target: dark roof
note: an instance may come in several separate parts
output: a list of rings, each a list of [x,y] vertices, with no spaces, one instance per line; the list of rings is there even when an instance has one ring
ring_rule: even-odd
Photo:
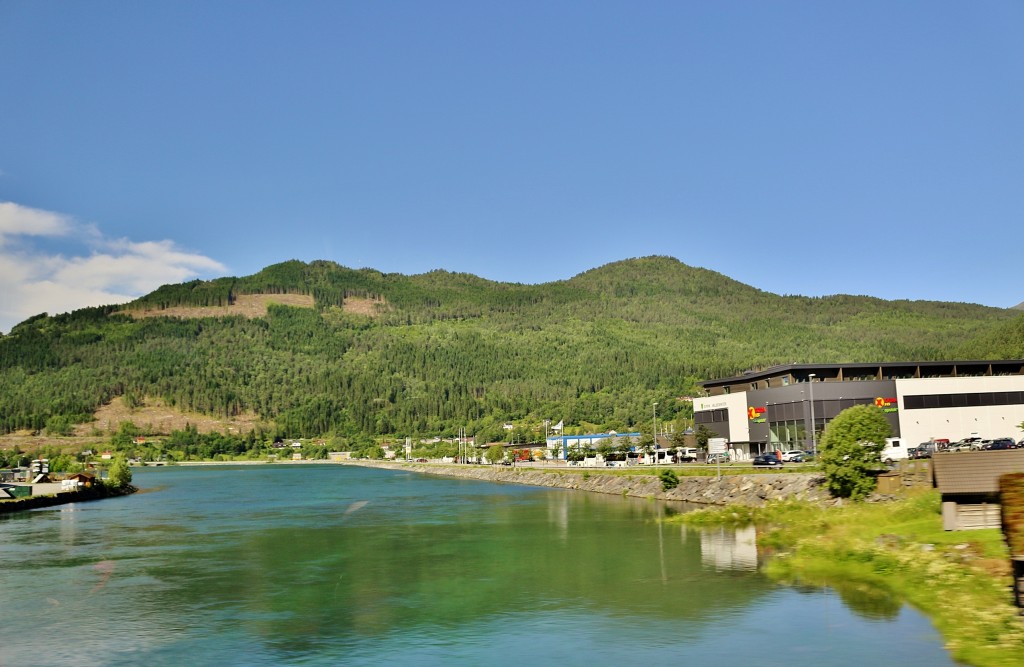
[[[820,377],[830,376],[841,370],[847,375],[851,371],[880,370],[884,373],[889,370],[904,371],[911,369],[919,369],[924,374],[929,372],[947,375],[977,375],[1024,374],[1024,360],[951,360],[945,361],[864,362],[835,364],[788,364],[769,367],[764,369],[750,370],[736,376],[708,380],[701,383],[703,387],[728,385],[773,377],[792,375],[805,378],[810,372]]]
[[[942,495],[971,494],[995,494],[999,492],[999,477],[1004,474],[1015,472],[1024,472],[1024,449],[1019,450],[1007,450],[947,453],[936,454],[932,459],[935,483]]]

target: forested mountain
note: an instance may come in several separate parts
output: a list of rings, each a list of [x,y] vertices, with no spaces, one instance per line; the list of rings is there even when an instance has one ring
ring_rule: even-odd
[[[87,422],[96,408],[116,396],[159,397],[183,409],[228,416],[254,410],[284,436],[454,433],[459,426],[495,438],[503,421],[557,419],[621,430],[649,419],[652,401],[659,401],[659,417],[669,418],[685,404],[674,399],[697,391],[698,381],[777,363],[1024,357],[1024,316],[1015,311],[958,303],[891,301],[853,296],[814,298],[772,295],[708,270],[690,267],[670,258],[654,257],[612,263],[567,280],[538,285],[507,284],[441,271],[413,276],[349,269],[330,262],[284,262],[251,276],[167,285],[127,306],[90,308],[67,314],[29,318],[0,339],[0,432],[43,428],[53,416]],[[221,314],[250,294],[308,295],[312,307],[271,305],[262,317]]]

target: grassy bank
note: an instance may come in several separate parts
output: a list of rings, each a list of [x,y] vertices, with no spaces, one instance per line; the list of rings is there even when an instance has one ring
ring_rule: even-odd
[[[785,584],[833,587],[852,609],[873,617],[894,617],[904,600],[928,615],[944,637],[947,647],[956,659],[978,667],[1014,667],[1024,664],[1024,624],[1013,602],[1007,549],[999,530],[948,532],[942,531],[939,498],[935,491],[926,491],[898,502],[825,508],[795,502],[779,503],[760,509],[732,507],[706,510],[678,516],[674,520],[696,524],[759,524],[758,549],[770,556],[764,572]]]

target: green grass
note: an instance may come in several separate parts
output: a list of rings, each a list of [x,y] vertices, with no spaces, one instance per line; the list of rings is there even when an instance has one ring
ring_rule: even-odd
[[[854,609],[873,616],[893,617],[904,600],[930,616],[954,658],[978,667],[1014,667],[1024,664],[1024,623],[1012,601],[1007,549],[999,530],[948,532],[942,530],[938,494],[929,490],[889,504],[850,503],[842,507],[824,508],[801,502],[779,502],[759,509],[731,507],[705,510],[676,516],[671,520],[694,524],[759,524],[758,547],[769,556],[764,572],[783,583],[832,587]]]

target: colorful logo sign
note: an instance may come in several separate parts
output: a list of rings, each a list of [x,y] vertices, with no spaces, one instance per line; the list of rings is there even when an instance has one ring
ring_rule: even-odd
[[[887,413],[897,412],[898,410],[897,404],[898,404],[897,398],[893,397],[876,397],[873,404],[878,408]]]
[[[763,423],[767,420],[765,418],[766,408],[764,407],[756,407],[752,406],[748,408],[748,419],[756,423]]]

